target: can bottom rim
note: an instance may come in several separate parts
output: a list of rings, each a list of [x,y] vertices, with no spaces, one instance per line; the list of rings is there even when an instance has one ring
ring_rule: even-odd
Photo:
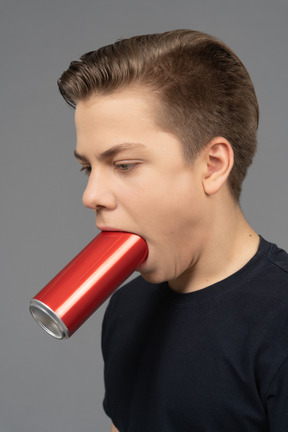
[[[29,310],[34,319],[45,331],[56,339],[60,339],[69,338],[70,334],[68,328],[58,315],[48,306],[39,300],[33,298],[30,302]]]

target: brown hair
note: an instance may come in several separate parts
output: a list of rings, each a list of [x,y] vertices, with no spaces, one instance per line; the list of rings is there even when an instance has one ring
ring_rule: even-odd
[[[79,61],[73,61],[58,81],[60,91],[67,103],[75,107],[78,101],[95,94],[106,94],[133,84],[145,86],[155,93],[162,106],[156,120],[163,129],[174,133],[181,140],[187,161],[193,160],[199,152],[214,137],[223,135],[230,143],[234,152],[234,164],[228,180],[233,197],[239,201],[242,183],[256,151],[259,114],[257,99],[254,88],[246,68],[235,54],[221,41],[205,33],[189,30],[177,30],[158,34],[143,35],[121,40],[83,55]]]

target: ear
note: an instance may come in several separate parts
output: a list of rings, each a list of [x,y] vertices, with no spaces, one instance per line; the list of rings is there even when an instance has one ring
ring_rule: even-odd
[[[231,145],[225,138],[221,137],[216,137],[207,143],[207,144],[203,153],[204,163],[204,169],[202,181],[204,190],[207,195],[212,195],[218,192],[222,187],[226,183],[234,163],[234,153]]]

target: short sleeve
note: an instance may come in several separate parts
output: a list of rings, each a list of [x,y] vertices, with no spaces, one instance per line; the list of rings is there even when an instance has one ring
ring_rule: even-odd
[[[268,416],[270,428],[269,429],[270,432],[288,432],[288,359],[287,357],[278,370],[274,377],[267,393],[266,402],[267,416]]]

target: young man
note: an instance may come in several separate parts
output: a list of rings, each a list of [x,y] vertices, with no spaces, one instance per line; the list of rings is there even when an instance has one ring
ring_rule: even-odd
[[[148,260],[138,269],[142,275],[116,292],[110,301],[103,324],[103,346],[106,391],[104,409],[113,422],[112,430],[123,432],[277,432],[288,431],[288,255],[256,234],[244,217],[239,205],[241,185],[255,153],[258,121],[258,105],[254,89],[245,67],[230,49],[214,37],[196,31],[178,30],[161,34],[140,36],[118,42],[82,56],[80,61],[73,62],[59,80],[59,88],[66,101],[74,107],[77,135],[76,156],[89,177],[82,201],[96,213],[96,226],[101,230],[121,230],[136,233],[145,239],[149,248]]]

